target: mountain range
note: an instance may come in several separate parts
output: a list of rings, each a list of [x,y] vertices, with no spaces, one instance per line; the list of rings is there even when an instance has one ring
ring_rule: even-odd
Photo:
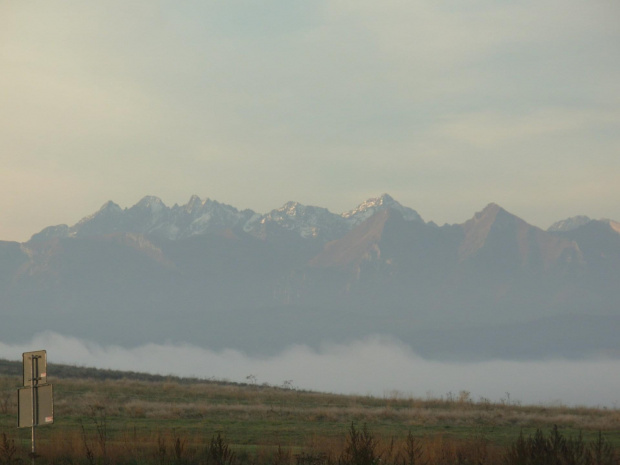
[[[295,343],[316,346],[326,342],[343,342],[376,333],[396,337],[427,358],[462,359],[619,356],[620,307],[620,224],[611,220],[593,220],[583,216],[561,220],[545,231],[491,203],[463,224],[438,226],[386,194],[366,201],[347,213],[335,214],[324,208],[289,202],[265,215],[193,196],[186,205],[167,207],[158,197],[148,196],[128,209],[111,202],[74,225],[48,226],[25,243],[0,242],[0,341],[17,342],[45,329],[102,343],[129,346],[153,342],[190,343],[212,348],[238,348],[254,353],[271,354]]]

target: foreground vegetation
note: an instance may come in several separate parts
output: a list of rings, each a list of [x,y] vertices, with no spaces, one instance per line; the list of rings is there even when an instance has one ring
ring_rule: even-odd
[[[261,465],[326,465],[503,464],[601,464],[618,463],[615,454],[620,451],[620,411],[616,409],[570,408],[562,406],[522,406],[505,399],[497,404],[484,399],[473,400],[466,391],[436,399],[417,399],[394,394],[384,397],[346,396],[295,390],[287,383],[282,387],[176,378],[49,365],[55,400],[54,425],[37,429],[39,463],[100,465],[129,464],[180,465],[184,464]],[[0,465],[12,465],[29,460],[30,429],[16,429],[16,388],[21,385],[21,363],[0,361]]]

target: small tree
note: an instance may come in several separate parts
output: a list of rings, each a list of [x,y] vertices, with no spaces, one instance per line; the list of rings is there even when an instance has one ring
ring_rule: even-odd
[[[605,440],[599,431],[598,439],[586,445],[581,434],[574,437],[566,437],[561,434],[558,428],[554,426],[546,438],[541,430],[537,429],[533,437],[524,438],[522,432],[508,451],[505,457],[505,464],[510,465],[617,465],[613,449]]]
[[[368,430],[365,423],[361,430],[356,429],[354,423],[352,422],[349,432],[344,450],[338,461],[339,465],[377,465],[381,456],[377,451],[378,442]]]
[[[398,465],[421,465],[425,463],[422,459],[422,447],[418,440],[414,437],[411,431],[409,431],[405,441],[404,447],[399,458]]]
[[[589,461],[592,465],[612,465],[617,464],[613,448],[605,439],[600,430],[595,441],[589,444],[587,454]]]
[[[18,462],[18,459],[14,458],[17,451],[14,440],[7,437],[6,433],[2,433],[0,437],[0,465],[12,465]]]
[[[237,461],[235,453],[230,448],[227,442],[223,439],[222,435],[218,431],[217,435],[212,437],[209,445],[206,449],[206,463],[209,465],[235,465]]]

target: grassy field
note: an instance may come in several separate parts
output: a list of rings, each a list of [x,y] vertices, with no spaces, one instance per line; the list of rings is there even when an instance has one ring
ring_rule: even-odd
[[[540,433],[549,444],[559,437],[565,444],[581,443],[586,448],[601,440],[614,449],[620,449],[620,409],[571,408],[560,406],[528,406],[472,400],[466,391],[442,399],[348,396],[303,391],[270,386],[174,378],[51,365],[48,369],[55,396],[54,425],[37,428],[38,448],[44,463],[159,463],[206,463],[213,440],[233,451],[236,462],[317,465],[324,463],[354,463],[345,456],[356,434],[364,433],[374,448],[373,455],[384,463],[407,465],[418,463],[507,463],[507,454],[519,444],[519,439],[533,442]],[[0,464],[12,464],[15,458],[26,459],[30,446],[30,429],[17,429],[16,389],[21,385],[21,363],[0,361]],[[418,450],[418,461],[412,459],[413,449]]]

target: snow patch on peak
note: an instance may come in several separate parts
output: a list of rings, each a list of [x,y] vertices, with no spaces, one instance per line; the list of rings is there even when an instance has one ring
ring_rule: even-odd
[[[122,215],[124,211],[119,205],[110,200],[102,205],[102,206],[98,211],[93,214],[82,219],[74,226],[70,230],[70,235],[75,235],[77,229],[78,229],[82,226],[95,220],[101,221],[103,217],[104,218],[117,217]]]
[[[582,215],[578,216],[572,217],[556,222],[549,227],[547,231],[552,232],[565,232],[573,230],[578,228],[592,221],[589,217]]]
[[[243,231],[247,233],[251,233],[252,231],[257,229],[259,224],[264,224],[265,220],[265,216],[255,212],[251,212],[250,215],[251,215],[248,219],[242,226]]]
[[[297,202],[293,201],[290,201],[285,204],[279,209],[276,210],[277,212],[287,214],[285,215],[292,216],[296,216],[299,211],[304,209],[304,206]]]
[[[566,232],[574,230],[591,223],[603,223],[609,226],[616,233],[620,234],[620,223],[609,219],[594,220],[586,216],[582,215],[559,221],[551,225],[548,229],[549,232]]]
[[[424,222],[419,214],[411,208],[405,207],[395,200],[388,194],[384,194],[379,197],[369,199],[362,203],[356,209],[343,213],[341,216],[356,226],[372,216],[379,211],[387,209],[392,209],[401,213],[406,221]]]
[[[70,231],[69,226],[65,224],[60,224],[62,225],[50,226],[45,228],[41,231],[31,237],[30,242],[41,242],[57,237],[64,238],[62,237],[67,237],[70,235]]]
[[[418,213],[411,209],[403,206],[386,193],[378,197],[369,199],[358,206],[355,210],[342,214],[336,214],[323,207],[307,206],[294,201],[290,201],[266,214],[258,214],[251,210],[240,211],[232,206],[207,198],[203,200],[197,195],[192,195],[186,205],[175,204],[172,208],[167,207],[159,197],[148,195],[130,208],[122,208],[112,201],[108,202],[97,212],[69,228],[46,231],[38,237],[67,235],[71,237],[118,233],[133,233],[175,240],[222,230],[238,228],[250,234],[261,237],[274,226],[293,232],[304,238],[316,238],[321,241],[327,242],[341,237],[356,226],[380,211],[394,209],[401,213],[405,220],[424,222]]]
[[[375,209],[382,206],[399,205],[392,197],[387,194],[384,194],[380,196],[375,198],[371,198],[358,205],[358,207],[348,212],[341,214],[345,218],[349,218],[355,215],[371,209]]]
[[[308,206],[292,201],[284,204],[281,208],[274,210],[263,216],[258,220],[254,217],[250,219],[244,230],[251,233],[259,224],[264,226],[270,222],[274,223],[286,230],[295,232],[304,238],[315,238],[320,236],[330,241],[346,229],[341,216],[330,212],[328,209],[322,207]]]
[[[218,201],[208,198],[207,198],[202,202],[202,206],[206,208],[215,207],[217,207],[222,205],[224,204],[220,204]],[[237,210],[233,207],[227,206],[228,207],[235,210],[235,211]]]
[[[161,199],[155,196],[146,196],[140,200],[136,205],[137,207],[150,210],[154,213],[158,212],[166,208],[165,205]]]
[[[192,195],[190,199],[187,204],[183,206],[184,210],[189,213],[194,213],[198,211],[203,208],[204,202],[196,195]]]
[[[271,212],[266,216],[273,218],[282,218],[282,214],[292,218],[317,218],[322,215],[334,215],[325,208],[321,207],[303,205],[298,202],[290,201],[285,204],[280,208]]]
[[[593,221],[607,225],[611,230],[619,234],[620,234],[620,223],[617,222],[613,220],[606,218],[598,220],[593,220]]]

